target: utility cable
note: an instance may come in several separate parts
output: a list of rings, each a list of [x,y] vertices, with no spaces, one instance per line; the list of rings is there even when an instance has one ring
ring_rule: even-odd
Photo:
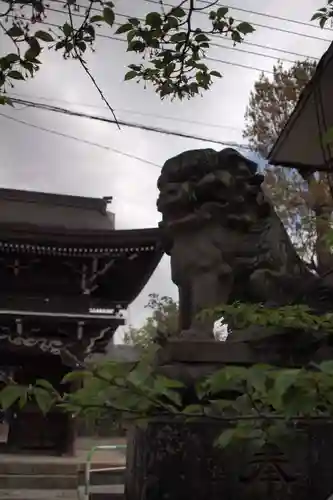
[[[128,153],[122,151],[109,146],[104,145],[90,141],[57,131],[42,126],[36,125],[30,122],[12,117],[3,113],[0,113],[0,116],[4,118],[26,126],[58,136],[69,139],[74,140],[87,145],[97,147],[104,150],[111,151],[120,155],[125,156],[156,167],[161,168],[158,164],[132,154]]]
[[[234,10],[250,14],[255,15],[261,16],[266,18],[284,22],[288,22],[303,26],[310,27],[318,29],[330,31],[333,32],[332,28],[327,27],[321,28],[309,22],[301,21],[280,16],[265,13],[246,9],[238,7],[234,5],[230,7]],[[196,0],[200,3],[205,4],[211,4],[211,2],[206,0]],[[222,4],[217,2],[216,6],[225,6]]]
[[[161,127],[151,126],[139,123],[122,120],[118,120],[119,124],[125,127],[147,131],[165,135],[174,136],[182,138],[197,140],[203,142],[219,144],[225,146],[236,148],[246,149],[248,150],[251,148],[246,144],[242,144],[230,141],[223,141],[198,135],[168,129]],[[115,120],[102,116],[90,115],[86,113],[71,110],[56,106],[52,106],[42,103],[13,98],[12,101],[19,104],[28,105],[33,108],[54,112],[66,115],[89,119],[104,122],[104,123],[117,124]]]
[[[238,47],[230,46],[213,42],[210,42],[210,47],[214,47],[229,50],[235,51],[241,53],[253,55],[283,62],[291,63],[292,65],[296,61],[287,58],[266,54],[256,52],[245,49],[241,49]],[[96,33],[96,36],[105,38],[109,38],[115,40],[115,38],[110,35],[103,35],[99,33]],[[48,8],[49,11],[55,12],[63,14],[67,12],[56,9]],[[85,18],[83,14],[79,14],[75,13],[77,14],[72,14],[73,17],[77,16],[81,18]],[[117,41],[122,41],[128,43],[125,39],[118,38]],[[122,24],[119,23],[114,23],[117,26]]]
[[[312,59],[320,59],[315,57],[306,55],[291,51],[279,48],[271,47],[264,45],[244,40],[241,45],[247,45],[264,49],[272,50],[290,55],[294,55],[296,57],[306,58],[310,57]],[[118,13],[115,14],[119,17],[122,17],[126,19],[130,18],[131,16],[126,14]],[[66,2],[63,0],[52,0],[55,2],[66,6]],[[73,16],[84,17],[84,15],[77,13],[73,13]],[[64,11],[60,11],[55,9],[49,9],[47,10],[52,10],[61,13],[65,13]],[[222,38],[218,35],[214,34],[211,36],[215,37]],[[309,23],[307,24],[317,29],[317,26],[314,26]],[[77,4],[80,7],[84,8],[84,6]],[[120,25],[120,23],[115,23],[115,25]],[[97,9],[93,9],[91,10],[100,11]],[[239,49],[235,47],[235,50],[239,50]],[[142,21],[144,19],[138,18]],[[219,46],[217,43],[215,46]],[[235,10],[240,10],[239,8]],[[329,29],[328,27],[324,29]],[[225,47],[221,45],[220,47]],[[98,35],[101,36],[103,35]],[[121,40],[123,39],[118,39]]]
[[[251,19],[250,23],[251,25],[256,26],[261,28],[265,28],[289,34],[296,35],[311,39],[329,42],[330,44],[331,40],[329,40],[329,39],[312,35],[306,34],[301,33],[286,29],[254,22]],[[200,10],[195,12],[197,13],[195,14],[199,14],[207,16],[207,12]],[[164,2],[164,5],[173,9],[174,5],[167,3]],[[156,0],[144,0],[149,3],[156,4]],[[243,20],[235,19],[235,21],[239,22],[243,22]],[[188,11],[189,9],[183,6],[183,10]]]
[[[215,58],[211,58],[207,57],[206,59],[216,63],[230,65],[244,69],[259,71],[259,72],[273,74],[273,71],[243,64],[224,60]],[[237,50],[241,53],[249,53],[260,56],[272,58],[276,59],[278,61],[284,61],[289,63],[293,63],[297,62],[275,56],[271,56],[252,52],[235,48],[229,48],[230,49]],[[126,40],[121,38],[110,35],[106,35],[98,33],[95,33],[97,37],[118,41],[123,43],[127,43]],[[58,25],[56,24],[43,21],[43,25],[49,26],[51,27],[58,28]],[[213,42],[209,45],[223,48],[227,48],[224,46]],[[17,17],[18,19],[25,20],[25,19],[21,17]],[[319,59],[317,58],[311,58],[312,59]]]
[[[239,128],[227,125],[212,123],[208,123],[201,121],[187,119],[176,117],[168,116],[152,113],[123,108],[115,108],[115,111],[119,113],[125,113],[147,117],[149,117],[171,121],[202,126],[214,128],[219,129],[225,129],[239,132],[242,130]],[[87,103],[73,102],[68,100],[55,98],[49,98],[44,96],[40,96],[25,94],[21,94],[12,92],[9,97],[13,96],[19,98],[30,98],[43,101],[50,102],[60,103],[70,105],[74,105],[82,107],[93,108],[101,110],[105,107]],[[26,109],[27,105],[19,109]],[[18,108],[14,108],[15,110]]]
[[[213,47],[236,51],[267,58],[271,59],[278,60],[289,63],[294,63],[295,61],[289,59],[283,58],[276,56],[251,51],[244,49],[240,49],[239,47],[229,46],[213,42],[210,42],[210,46]],[[282,48],[281,52],[287,53],[293,55],[297,57],[302,57],[307,58],[310,56],[288,51],[284,51]],[[280,50],[278,49],[270,48],[260,44],[248,43],[248,45],[258,46],[258,48],[267,48],[271,50]],[[52,8],[48,8],[48,11],[50,11],[62,14],[66,14],[66,11]],[[109,35],[103,35],[96,32],[96,36],[100,36],[105,38],[116,39]],[[73,17],[85,18],[85,16],[79,13],[72,13]],[[123,17],[127,19],[131,16],[124,14],[117,13],[117,16]],[[61,4],[65,4],[65,2],[61,0],[52,0]],[[221,37],[217,34],[212,34],[212,37],[220,39]],[[114,22],[114,26],[121,26],[121,23]],[[117,40],[126,42],[126,40],[121,38],[117,38]],[[318,60],[318,58],[312,57],[310,58]],[[91,9],[96,11],[99,9]],[[245,41],[241,43],[246,43]]]
[[[212,58],[208,58],[208,57],[205,59],[220,63],[222,64],[231,65],[235,67],[239,67],[245,69],[257,71],[264,73],[268,73],[273,74],[273,71],[255,67],[253,66],[248,66],[243,64],[227,61],[220,59]],[[126,40],[109,35],[97,34],[95,35],[99,37],[110,39],[122,42],[126,42]],[[43,23],[41,24],[48,26],[58,28],[58,25],[51,23],[43,21]],[[278,58],[276,58],[280,60],[282,59]],[[24,21],[24,18],[20,18],[23,19]]]

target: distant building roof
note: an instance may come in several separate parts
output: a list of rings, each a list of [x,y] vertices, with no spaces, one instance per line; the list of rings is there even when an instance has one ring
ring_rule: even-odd
[[[333,127],[333,102],[332,97],[333,75],[333,42],[319,62],[313,77],[304,89],[294,110],[267,157],[270,164],[309,170],[333,170],[333,148],[324,140],[328,130]]]
[[[19,225],[27,225],[42,228],[55,228],[67,230],[114,230],[114,215],[107,211],[107,207],[108,199],[100,198],[93,198],[65,195],[44,193],[0,188],[0,227],[2,224]]]
[[[47,272],[37,275],[38,270],[31,266],[26,266],[24,279],[17,280],[15,273],[8,273],[4,264],[4,277],[0,287],[4,294],[13,293],[39,295],[43,292],[62,297],[80,297],[85,292],[91,303],[95,298],[101,308],[103,304],[115,303],[124,308],[136,298],[146,284],[162,257],[164,251],[161,240],[161,229],[155,228],[116,230],[110,213],[107,212],[107,204],[111,198],[100,199],[4,189],[0,189],[0,254],[19,259],[35,261],[45,257]],[[87,289],[83,290],[83,281]]]

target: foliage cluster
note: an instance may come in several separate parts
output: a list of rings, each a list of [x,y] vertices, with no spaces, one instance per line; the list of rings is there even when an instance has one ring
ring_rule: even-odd
[[[26,387],[11,382],[0,392],[0,402],[3,409],[16,405],[22,407],[31,400],[35,401],[45,414],[55,405],[72,414],[96,418],[110,417],[131,424],[143,425],[156,416],[170,416],[190,422],[200,418],[221,422],[221,432],[216,441],[221,447],[245,441],[257,447],[273,442],[294,428],[297,423],[306,423],[310,418],[330,422],[333,416],[333,361],[324,362],[319,365],[312,363],[305,367],[289,368],[258,364],[250,367],[234,366],[225,366],[195,384],[195,394],[189,400],[186,389],[182,381],[171,379],[159,373],[154,364],[154,358],[159,348],[153,344],[143,354],[139,361],[131,364],[106,361],[89,367],[82,366],[64,377],[63,383],[80,382],[81,387],[73,392],[59,392],[46,380],[37,380],[35,385]],[[330,333],[333,329],[332,314],[317,318],[308,310],[299,306],[292,306],[274,311],[265,309],[260,306],[244,306],[236,304],[218,310],[246,324],[275,325],[282,327],[321,329]]]
[[[229,12],[228,7],[211,8],[218,2],[200,6],[196,0],[184,0],[167,10],[162,6],[161,12],[148,12],[144,18],[133,17],[129,16],[124,23],[123,15],[117,15],[113,1],[97,0],[88,0],[86,7],[75,0],[1,0],[0,5],[4,6],[0,16],[0,32],[11,42],[13,50],[0,56],[0,103],[11,103],[6,91],[14,86],[15,81],[33,77],[42,65],[41,57],[46,48],[61,52],[65,59],[73,58],[78,60],[95,85],[100,90],[84,59],[87,50],[95,48],[96,37],[101,34],[96,30],[106,28],[126,43],[127,51],[142,57],[138,64],[131,64],[124,80],[134,79],[146,83],[151,83],[160,97],[182,98],[194,96],[209,88],[215,78],[222,77],[218,71],[209,69],[205,62],[205,55],[210,46],[211,36],[216,35],[227,36],[236,44],[242,42],[245,36],[253,32],[254,28],[248,22],[236,22]],[[61,13],[66,15],[66,20],[63,24],[51,23],[53,13]],[[205,14],[208,21],[206,30],[198,26],[197,13]]]
[[[131,326],[125,331],[124,338],[124,342],[130,345],[134,345],[145,349],[149,347],[155,340],[158,341],[158,336],[176,335],[178,328],[178,303],[174,301],[171,297],[165,296],[160,297],[158,294],[150,294],[148,304],[144,307],[151,311],[151,315],[147,317],[142,327],[136,328]]]

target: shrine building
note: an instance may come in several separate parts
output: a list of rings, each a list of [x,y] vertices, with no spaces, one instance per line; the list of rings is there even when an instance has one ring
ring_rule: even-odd
[[[0,371],[4,376],[13,375],[18,382],[26,384],[33,383],[39,378],[47,379],[58,388],[64,375],[73,368],[73,359],[85,360],[89,355],[105,352],[117,328],[125,323],[124,312],[139,294],[153,273],[163,255],[159,228],[145,229],[115,230],[115,216],[107,210],[110,199],[101,199],[4,189],[0,189]],[[72,452],[75,431],[73,418],[59,411],[51,411],[45,418],[35,405],[29,403],[11,419],[7,443],[0,443],[1,452],[68,454]]]

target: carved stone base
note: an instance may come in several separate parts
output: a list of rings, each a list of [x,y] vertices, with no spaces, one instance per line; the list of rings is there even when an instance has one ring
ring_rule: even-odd
[[[333,447],[333,426],[313,425],[309,429],[296,431],[293,439],[282,448],[266,450],[253,455],[247,449],[222,450],[213,445],[214,439],[221,430],[212,422],[182,424],[164,420],[149,424],[147,429],[132,429],[128,441],[127,469],[125,483],[127,500],[187,500],[191,499],[200,500],[284,500],[326,500],[333,491],[333,477],[331,469],[331,451]]]
[[[168,365],[173,363],[196,364],[215,364],[216,367],[228,364],[234,364],[246,366],[250,366],[257,363],[270,364],[278,366],[303,366],[314,360],[318,362],[332,358],[333,353],[331,348],[323,347],[317,353],[313,349],[309,351],[291,346],[286,342],[278,351],[276,344],[266,343],[265,348],[259,349],[247,342],[230,343],[213,340],[191,340],[175,338],[168,341],[158,353],[157,358],[157,362],[159,366]]]

